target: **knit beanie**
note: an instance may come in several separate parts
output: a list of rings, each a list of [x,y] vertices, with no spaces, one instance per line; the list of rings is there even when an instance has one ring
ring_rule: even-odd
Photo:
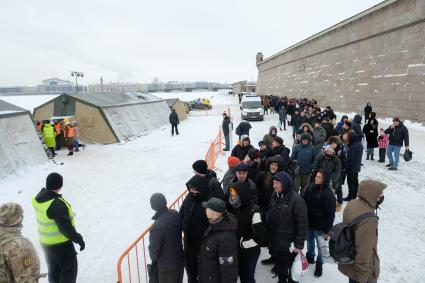
[[[208,166],[205,160],[198,160],[194,162],[192,166],[193,170],[200,174],[207,174],[208,172]]]
[[[231,156],[229,157],[228,158],[228,166],[231,168],[233,168],[237,166],[240,162],[239,158]]]
[[[155,193],[151,196],[150,201],[151,208],[155,211],[160,211],[166,208],[167,207],[167,203],[166,199],[164,195],[160,193]]]
[[[52,173],[48,175],[46,179],[46,189],[49,190],[57,190],[63,187],[63,178],[60,174],[56,173]]]

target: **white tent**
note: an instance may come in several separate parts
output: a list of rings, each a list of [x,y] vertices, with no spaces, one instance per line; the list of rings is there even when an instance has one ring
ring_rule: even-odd
[[[40,141],[31,117],[30,112],[0,99],[0,178],[3,178],[21,169],[41,164],[47,161],[47,156]]]

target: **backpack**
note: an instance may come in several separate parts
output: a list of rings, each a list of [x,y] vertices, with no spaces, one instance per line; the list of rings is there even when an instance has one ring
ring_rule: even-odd
[[[353,264],[355,260],[356,253],[355,248],[355,235],[354,226],[370,217],[377,217],[374,212],[368,212],[358,216],[350,222],[342,222],[335,225],[333,227],[328,234],[330,235],[329,246],[330,254],[334,261],[339,264]]]

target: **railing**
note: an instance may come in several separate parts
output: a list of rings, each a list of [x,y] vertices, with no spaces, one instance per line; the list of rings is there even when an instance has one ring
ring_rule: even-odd
[[[117,267],[118,279],[118,283],[129,282],[137,282],[139,283],[144,282],[148,283],[147,256],[146,240],[153,225],[150,225],[124,252],[120,257],[118,261]],[[186,189],[169,207],[171,209],[179,210],[188,192]],[[142,271],[140,268],[140,261],[144,265]],[[125,262],[127,272],[123,272],[123,263],[125,269]],[[142,250],[139,254],[140,246]],[[135,261],[131,261],[132,258]]]
[[[117,265],[118,283],[130,282],[129,283],[135,282],[139,283],[144,282],[148,283],[149,282],[147,266],[149,262],[147,258],[147,249],[146,244],[152,225],[150,225],[123,253],[119,258]],[[209,169],[213,169],[220,170],[214,166],[219,155],[223,153],[222,149],[223,141],[223,137],[221,127],[214,141],[210,143],[210,145],[205,158]],[[188,192],[186,189],[184,192],[180,194],[176,200],[168,208],[179,210]],[[230,107],[226,110],[230,117]]]

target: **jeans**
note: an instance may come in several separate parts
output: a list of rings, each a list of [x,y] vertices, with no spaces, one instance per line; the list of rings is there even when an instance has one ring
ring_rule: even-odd
[[[389,145],[387,149],[387,155],[389,160],[389,164],[391,164],[393,168],[397,168],[398,166],[400,154],[401,146],[399,146]],[[393,156],[394,153],[394,158]]]
[[[373,155],[374,153],[374,148],[367,148],[367,154],[369,155]]]
[[[228,135],[224,135],[225,141],[225,145],[226,143],[224,150],[226,151],[230,150],[230,136]]]
[[[317,243],[318,255],[316,261],[318,264],[323,263],[322,258],[319,247],[318,237],[323,234],[323,232],[309,228],[308,230],[308,234],[307,251],[306,255],[310,257],[315,257],[315,245],[317,241]]]
[[[248,249],[238,248],[238,273],[241,283],[256,283],[254,276],[258,259],[260,255],[261,251],[260,247],[256,246]]]
[[[79,142],[77,138],[74,138],[74,145],[75,151],[79,151]]]
[[[286,120],[283,120],[279,119],[278,125],[278,129],[279,127],[281,130],[282,127],[282,123],[285,131],[286,129]]]
[[[351,199],[356,199],[357,197],[358,187],[359,183],[358,178],[358,173],[347,173],[347,181],[349,192],[348,197]]]

